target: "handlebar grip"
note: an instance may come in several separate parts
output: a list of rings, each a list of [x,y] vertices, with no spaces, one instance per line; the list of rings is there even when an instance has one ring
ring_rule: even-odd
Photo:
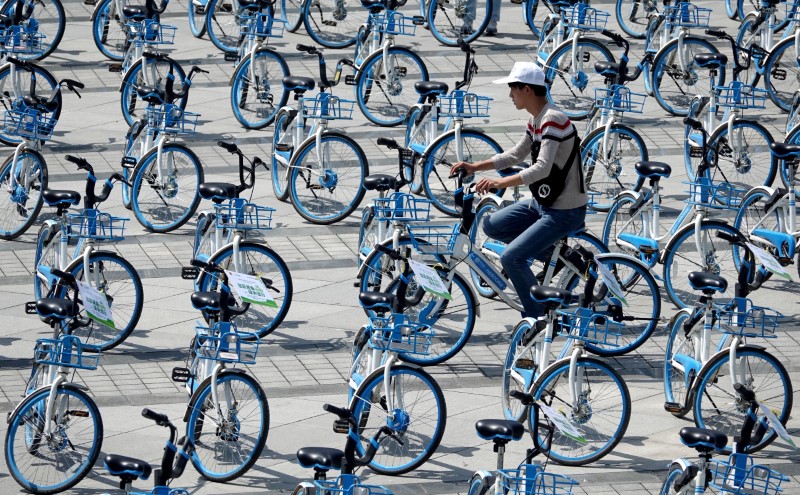
[[[390,248],[381,244],[375,244],[375,249],[387,255],[394,260],[399,260],[403,258],[398,251]]]
[[[69,87],[73,88],[84,89],[86,85],[79,81],[70,79],[64,79],[60,82],[62,82],[68,85]]]
[[[297,50],[313,54],[317,51],[316,47],[307,45],[299,44],[297,44],[296,47]]]
[[[705,32],[707,35],[714,36],[719,38],[727,36],[727,33],[724,31],[716,29],[706,29]]]
[[[683,121],[684,125],[688,125],[694,129],[697,130],[702,130],[703,128],[703,124],[699,120],[689,117],[687,117],[683,119]]]
[[[350,410],[345,408],[338,407],[327,403],[323,405],[323,410],[337,415],[340,419],[345,420],[354,425],[355,425],[355,420]]]
[[[190,265],[193,266],[200,268],[205,268],[209,267],[209,263],[198,259],[193,259],[190,261]]]
[[[740,236],[732,234],[722,231],[718,231],[717,233],[717,237],[726,241],[730,243],[737,243],[741,240]]]
[[[455,174],[449,176],[448,178],[458,178],[463,180],[468,174],[464,168],[459,168],[456,172]]]
[[[142,416],[155,422],[160,426],[164,426],[170,424],[170,421],[167,415],[153,411],[148,408],[144,408],[142,411]]]
[[[92,167],[89,164],[87,160],[81,157],[70,155],[65,155],[66,160],[77,165],[79,169],[83,169],[87,170],[91,173],[93,173]]]
[[[61,279],[70,285],[75,285],[76,281],[75,277],[71,274],[55,268],[51,269],[51,274]]]
[[[234,143],[230,143],[222,141],[218,141],[218,146],[222,148],[231,153],[236,153],[238,150],[238,146]]]
[[[399,144],[397,143],[395,139],[389,138],[381,137],[377,139],[377,143],[379,146],[383,146],[387,147],[391,149],[395,149],[399,148]]]

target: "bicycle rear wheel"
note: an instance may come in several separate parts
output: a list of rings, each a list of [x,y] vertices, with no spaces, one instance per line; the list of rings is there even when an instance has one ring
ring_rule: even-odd
[[[297,31],[303,22],[303,0],[280,0],[280,13],[281,17],[285,22],[285,29],[293,33]]]
[[[742,195],[754,187],[764,185],[768,186],[772,184],[777,173],[778,161],[771,152],[769,146],[774,140],[770,132],[762,125],[755,121],[736,119],[730,127],[731,133],[728,125],[722,125],[717,128],[708,139],[708,147],[716,152],[716,168],[710,170],[708,174],[714,174],[712,180],[718,184],[725,182],[733,188],[739,189]],[[731,205],[724,205],[737,207],[735,200]]]
[[[205,25],[209,38],[216,47],[224,52],[234,53],[238,51],[239,42],[241,31],[240,29],[242,9],[236,0],[209,0],[206,6],[206,16]]]
[[[88,394],[71,386],[57,388],[53,400],[54,414],[49,418],[43,417],[52,390],[47,388],[26,397],[10,419],[5,440],[5,457],[9,472],[16,482],[31,493],[48,494],[62,492],[69,489],[82,480],[92,469],[100,453],[103,440],[103,422],[97,407]],[[44,433],[49,421],[50,434]],[[38,441],[32,442],[32,436],[38,436]]]
[[[228,371],[220,374],[217,379],[216,390],[212,392],[212,382],[210,376],[196,390],[191,402],[186,428],[187,436],[195,446],[195,450],[191,457],[192,463],[200,474],[207,479],[217,482],[225,482],[238,478],[247,472],[258,459],[266,443],[270,424],[268,399],[258,381],[245,373]],[[218,403],[214,403],[214,395],[218,397]]]
[[[96,8],[92,24],[92,34],[94,42],[96,46],[103,56],[113,61],[123,61],[126,50],[126,45],[128,38],[128,34],[127,29],[122,19],[121,14],[117,12],[117,0],[102,0]]]
[[[47,189],[48,179],[47,165],[42,155],[33,149],[23,148],[14,163],[14,155],[9,156],[0,168],[0,239],[9,240],[15,239],[26,232],[37,219],[43,204],[42,192]]]
[[[325,131],[321,137],[319,148],[315,139],[307,140],[296,152],[292,159],[290,167],[289,190],[291,201],[298,214],[311,223],[325,225],[340,221],[349,216],[360,204],[365,194],[364,179],[369,175],[368,162],[362,148],[351,138],[338,132]]]
[[[671,413],[677,417],[682,417],[692,408],[687,399],[698,370],[694,367],[702,364],[694,358],[698,356],[695,345],[696,332],[700,329],[694,329],[693,333],[687,334],[684,326],[692,316],[692,310],[685,308],[674,315],[667,326],[668,338],[664,363],[664,380],[665,402],[672,405]]]
[[[388,475],[399,475],[413,470],[422,465],[436,450],[444,434],[447,418],[445,397],[437,382],[424,370],[404,365],[393,366],[388,375],[389,383],[384,382],[386,377],[382,368],[377,369],[364,380],[355,392],[350,404],[350,410],[358,425],[357,433],[360,437],[357,446],[358,453],[363,455],[366,446],[362,439],[371,438],[380,427],[389,426],[394,436],[383,438],[369,467],[378,473]]]
[[[501,400],[504,416],[507,420],[523,422],[528,409],[519,400],[512,398],[511,392],[516,391],[526,393],[530,391],[536,377],[539,358],[536,354],[536,349],[532,346],[528,347],[539,331],[531,319],[525,318],[517,324],[512,333],[512,337],[505,357],[502,375]]]
[[[233,290],[233,301],[229,303],[233,314],[231,321],[235,323],[239,331],[254,333],[262,338],[274,331],[284,319],[291,305],[293,294],[293,285],[290,271],[283,259],[270,248],[260,243],[251,241],[244,241],[239,244],[238,264],[234,252],[233,245],[229,244],[215,253],[208,261],[230,271],[237,271],[260,278],[268,288],[272,297],[275,301],[275,306],[250,304],[242,301]],[[217,275],[213,273],[201,272],[197,285],[199,291],[221,291],[222,287]],[[204,316],[208,322],[209,315],[204,311]]]
[[[133,172],[131,195],[132,208],[136,219],[145,229],[160,233],[166,233],[181,227],[193,216],[200,202],[199,186],[204,180],[203,168],[199,159],[194,152],[182,144],[174,142],[164,144],[160,156],[157,147],[153,148],[142,157]]]
[[[463,39],[467,44],[479,38],[484,32],[492,16],[493,0],[429,0],[427,6],[426,19],[432,35],[443,45],[453,47],[458,46],[458,40]]]
[[[58,82],[48,70],[38,65],[30,63],[25,68],[19,67],[15,68],[16,78],[12,77],[10,64],[3,66],[0,70],[0,98],[5,109],[24,110],[28,107],[23,101],[23,97],[31,97],[39,101],[48,101],[58,86]],[[0,125],[0,143],[10,146],[16,146],[22,142],[22,138],[14,133],[8,132]],[[41,117],[59,119],[62,107],[62,94],[59,90],[55,95],[53,101],[56,106],[56,110]]]
[[[291,169],[287,166],[294,152],[292,148],[292,140],[291,136],[295,129],[297,118],[304,118],[295,110],[290,110],[281,108],[276,115],[274,123],[274,131],[271,142],[271,167],[270,171],[272,188],[276,198],[280,201],[286,202],[289,196],[289,181]],[[285,160],[285,162],[277,159],[276,154]],[[284,149],[280,149],[282,141]]]
[[[59,45],[64,33],[66,22],[66,14],[60,0],[42,0],[18,2],[18,0],[6,0],[0,10],[5,15],[13,19],[15,11],[18,5],[22,6],[22,15],[19,25],[21,32],[42,36],[39,46],[35,50],[14,53],[15,57],[25,60],[42,60],[52,53]]]
[[[576,385],[578,394],[574,403],[571,398],[569,387],[570,359],[565,359],[545,370],[533,386],[533,397],[557,411],[561,411],[583,436],[585,444],[555,429],[548,449],[546,443],[546,435],[541,427],[534,441],[537,446],[551,459],[560,464],[572,466],[581,466],[597,461],[612,451],[621,440],[627,429],[631,413],[631,397],[625,382],[615,370],[599,359],[583,356],[576,363]],[[528,426],[532,432],[534,418],[533,409],[529,407]]]
[[[599,62],[614,62],[615,58],[605,45],[599,41],[589,38],[581,38],[574,47],[572,41],[567,41],[563,43],[552,52],[546,61],[544,69],[548,101],[560,109],[572,120],[584,120],[595,106],[595,89],[603,87],[604,76],[595,72],[594,65]]]
[[[369,10],[357,5],[349,5],[343,0],[304,0],[303,23],[308,34],[314,42],[328,48],[346,48],[356,43],[357,34],[361,25],[367,23]]]
[[[644,139],[632,128],[624,124],[613,124],[606,137],[605,127],[597,128],[581,141],[581,160],[584,170],[587,192],[593,193],[593,208],[600,211],[607,211],[612,206],[614,198],[624,191],[631,190],[636,191],[640,190],[644,181],[635,173],[634,167],[637,162],[649,160],[649,154]]]
[[[657,13],[657,3],[653,0],[616,0],[615,13],[616,19],[621,29],[629,36],[636,39],[644,39],[646,35],[646,31],[650,16]]]
[[[401,124],[410,110],[419,101],[419,96],[414,89],[414,82],[429,80],[429,76],[427,68],[423,60],[412,50],[399,46],[390,46],[385,57],[382,49],[370,55],[358,68],[356,79],[356,94],[359,107],[366,118],[378,126],[395,126]]]
[[[188,0],[188,11],[189,25],[193,36],[197,38],[202,38],[206,32],[206,8],[208,3],[208,0],[204,3],[199,0]]]
[[[123,117],[129,126],[146,115],[145,110],[149,104],[140,98],[137,91],[137,87],[144,86],[152,87],[159,91],[165,91],[167,79],[172,77],[175,91],[183,90],[182,83],[185,79],[186,75],[179,63],[171,59],[149,60],[139,59],[132,64],[125,75],[121,85],[120,106]],[[185,110],[188,100],[188,94],[173,103],[181,108]]]

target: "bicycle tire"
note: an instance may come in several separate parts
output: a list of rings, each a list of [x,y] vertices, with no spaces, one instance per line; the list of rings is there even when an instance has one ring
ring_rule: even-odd
[[[736,46],[747,49],[756,45],[760,47],[764,47],[764,41],[761,37],[761,29],[753,33],[752,28],[755,24],[758,16],[754,11],[745,16],[740,25],[736,38]],[[760,76],[757,71],[758,60],[752,59],[749,54],[738,51],[739,55],[743,62],[749,62],[749,67],[738,74],[738,80],[751,85],[755,86]]]
[[[393,408],[394,421],[388,421],[386,407],[386,397],[383,392],[385,375],[382,368],[376,369],[362,383],[355,392],[349,407],[358,426],[357,433],[360,438],[355,447],[362,456],[366,448],[361,438],[371,438],[374,431],[383,426],[389,426],[397,437],[387,437],[381,442],[377,452],[369,465],[372,470],[385,475],[400,475],[415,469],[423,464],[436,450],[444,434],[447,418],[445,397],[437,382],[425,370],[404,365],[393,366],[387,377],[393,380],[388,388],[394,396]],[[423,446],[418,439],[426,439]],[[415,383],[415,390],[410,388]]]
[[[397,126],[403,122],[408,112],[419,101],[419,95],[414,89],[414,82],[430,80],[428,70],[422,58],[410,49],[400,46],[390,46],[386,52],[388,59],[392,61],[392,69],[383,74],[386,63],[383,50],[375,51],[357,68],[356,81],[356,98],[358,106],[365,117],[374,124],[385,127]]]
[[[24,60],[42,60],[56,50],[62,40],[66,24],[66,16],[64,8],[60,0],[38,0],[34,2],[26,2],[25,9],[31,11],[23,13],[19,26],[23,32],[32,32],[44,35],[40,42],[42,50],[29,53],[24,52],[14,53],[15,57]],[[16,4],[18,0],[6,0],[0,8],[0,12],[13,19]]]
[[[753,230],[757,228],[777,232],[784,232],[784,223],[781,210],[777,208],[767,215],[767,204],[775,190],[761,185],[750,190],[741,201],[733,226],[737,230],[752,242]],[[741,267],[743,256],[742,250],[737,245],[734,251],[734,261],[737,267]]]
[[[470,234],[470,238],[474,249],[481,251],[487,250],[496,251],[491,247],[500,242],[491,239],[483,232],[483,222],[487,216],[499,210],[500,207],[493,198],[487,197],[480,201],[476,210],[475,216]],[[470,276],[473,286],[478,294],[485,298],[493,298],[498,295],[484,280],[474,269],[470,267]],[[502,268],[496,261],[494,257],[487,257],[499,272]],[[487,242],[490,243],[489,247],[485,247]]]
[[[691,370],[687,373],[685,364],[687,359],[694,360],[696,354],[694,338],[691,334],[687,334],[684,326],[693,313],[689,307],[678,311],[671,319],[667,327],[668,339],[665,353],[664,368],[664,383],[665,401],[681,408],[669,410],[672,415],[680,418],[685,416],[691,409],[690,393],[698,370]]]
[[[46,279],[52,268],[56,268],[57,246],[53,243],[53,239],[60,230],[59,225],[52,221],[45,221],[40,228],[37,236],[33,278],[34,288],[34,298],[37,300],[47,296],[50,288]],[[46,270],[39,271],[42,265],[46,266]]]
[[[314,42],[327,48],[346,48],[356,43],[359,27],[368,22],[369,10],[357,5],[355,9],[348,9],[342,0],[304,0],[303,5],[303,23],[306,31]]]
[[[356,262],[359,267],[368,254],[373,250],[375,245],[381,241],[378,235],[380,223],[386,223],[388,234],[388,223],[377,219],[376,216],[377,211],[374,206],[370,205],[363,208],[359,228],[358,247],[356,257]]]
[[[202,38],[206,33],[206,7],[210,1],[206,1],[205,5],[194,0],[188,0],[188,15],[190,30],[192,34],[195,38]]]
[[[423,163],[422,182],[425,195],[430,199],[433,206],[441,212],[454,217],[459,216],[460,212],[456,209],[454,197],[455,183],[454,179],[449,179],[451,166],[460,161],[475,163],[489,158],[504,151],[494,139],[479,130],[464,128],[461,133],[463,156],[458,156],[456,146],[456,137],[455,130],[449,131],[430,144],[422,157]],[[497,172],[488,170],[487,175],[497,177]],[[479,179],[480,175],[475,175],[475,180]]]
[[[485,31],[492,17],[493,5],[493,0],[445,0],[432,0],[427,2],[426,18],[430,32],[439,43],[449,47],[457,47],[459,38],[468,43],[479,38]]]
[[[128,40],[127,29],[120,14],[116,12],[116,0],[102,0],[97,5],[92,16],[92,35],[94,43],[102,55],[113,61],[123,61],[126,50],[126,44]]]
[[[730,352],[724,351],[714,356],[701,370],[697,380],[697,388],[694,394],[694,417],[697,427],[715,430],[732,438],[739,433],[747,411],[740,410],[739,401],[730,399],[735,396],[729,370]],[[793,390],[790,376],[781,362],[771,354],[759,348],[742,346],[737,349],[737,359],[748,360],[740,367],[749,374],[744,383],[749,390],[755,391],[757,400],[779,412],[775,415],[783,426],[788,420],[792,409],[793,397]],[[757,445],[746,447],[746,452],[754,453],[769,445],[777,436],[774,428],[761,439]],[[758,362],[764,363],[759,373],[756,369]],[[769,392],[764,396],[765,386]],[[705,407],[706,402],[710,403],[710,407]]]
[[[617,196],[608,211],[601,238],[602,242],[613,252],[633,256],[652,268],[658,261],[658,250],[654,253],[645,253],[641,249],[628,247],[620,237],[621,233],[643,239],[649,239],[649,233],[645,231],[644,224],[641,217],[631,213],[632,206],[637,203],[639,197],[635,192],[626,191]],[[660,227],[659,232],[667,232],[668,228]]]
[[[291,33],[295,33],[303,23],[303,8],[304,0],[280,0],[281,16],[285,23],[285,29]]]
[[[349,216],[360,204],[366,192],[363,181],[369,174],[368,161],[362,149],[351,137],[337,131],[325,131],[319,140],[322,151],[317,152],[317,140],[313,138],[306,140],[295,152],[290,163],[289,193],[292,204],[299,215],[309,222],[320,225],[326,225],[338,222]],[[324,166],[317,161],[318,156],[323,157]]]
[[[103,425],[101,416],[95,403],[87,393],[69,384],[57,388],[53,406],[60,409],[68,407],[69,414],[57,414],[54,419],[58,421],[56,432],[51,440],[48,440],[45,453],[41,444],[34,454],[29,452],[28,431],[20,425],[32,422],[42,425],[42,420],[29,418],[37,415],[36,411],[44,408],[51,393],[51,388],[42,389],[25,398],[10,418],[5,440],[5,455],[10,474],[18,484],[30,492],[40,494],[58,493],[69,489],[82,480],[92,469],[101,451],[103,438]],[[49,480],[40,481],[30,478],[43,473]],[[70,446],[69,455],[63,455],[68,443]],[[62,469],[64,465],[74,466],[69,470]],[[34,459],[24,462],[25,458],[30,456]],[[84,456],[76,463],[76,456]],[[51,468],[45,468],[44,464],[52,464]],[[72,433],[66,438],[67,431]]]
[[[238,52],[240,34],[241,14],[244,9],[239,3],[234,0],[209,0],[206,6],[206,31],[212,44],[224,53],[234,53]]]
[[[150,86],[162,92],[166,86],[166,80],[172,70],[174,78],[174,92],[183,90],[182,83],[186,78],[186,74],[178,62],[170,58],[148,61],[148,67],[154,71],[155,81],[145,81],[151,75],[143,74],[144,59],[139,59],[132,64],[124,76],[120,88],[120,108],[125,122],[130,126],[140,119],[146,117],[145,109],[149,105],[138,96],[137,86]],[[188,102],[188,93],[173,103],[184,110]]]
[[[715,150],[716,160],[716,167],[711,171],[721,174],[720,180],[744,191],[748,191],[754,187],[763,185],[769,186],[774,182],[778,166],[778,160],[772,153],[769,146],[774,140],[770,132],[759,122],[741,119],[736,119],[731,126],[733,134],[729,134],[727,125],[720,125],[712,134],[708,141],[709,149]],[[731,141],[744,143],[743,149],[738,150],[731,146]]]
[[[296,110],[287,108],[281,108],[276,115],[274,123],[274,131],[271,143],[271,157],[272,166],[270,171],[272,188],[276,199],[283,202],[287,202],[289,197],[289,177],[291,170],[287,165],[276,159],[275,155],[280,154],[289,163],[294,152],[293,148],[286,151],[277,151],[276,146],[286,134],[294,132],[295,126],[295,118],[303,118]]]
[[[607,211],[611,208],[613,199],[619,194],[625,191],[640,191],[645,181],[634,172],[634,167],[637,162],[649,160],[649,153],[644,140],[639,133],[632,128],[624,124],[613,124],[609,131],[611,135],[607,138],[608,146],[607,153],[603,153],[603,144],[605,132],[605,127],[598,128],[589,133],[581,142],[581,162],[584,168],[585,184],[588,193],[593,193],[593,208],[598,211]]]
[[[622,438],[627,428],[631,414],[631,398],[626,383],[614,369],[601,360],[591,357],[579,357],[575,366],[581,369],[582,381],[586,382],[592,369],[603,382],[593,381],[593,386],[579,394],[583,402],[579,411],[571,411],[571,422],[579,424],[587,443],[585,446],[558,431],[554,431],[549,448],[545,450],[546,442],[540,427],[538,435],[534,437],[535,444],[552,460],[559,464],[571,466],[581,466],[597,461],[612,451]],[[566,404],[569,408],[570,398],[568,390],[559,392],[558,385],[568,387],[567,380],[571,360],[567,358],[553,364],[539,376],[533,386],[532,393],[535,400],[539,400],[551,407],[557,407]],[[594,416],[600,413],[614,413],[606,422],[611,425],[611,432],[604,432]],[[528,421],[529,429],[533,432],[534,413],[529,407]],[[589,404],[589,394],[598,397],[601,401]],[[604,398],[605,388],[612,397]],[[593,426],[593,432],[590,436],[588,428]]]
[[[44,201],[42,193],[48,186],[48,171],[46,162],[41,154],[33,148],[24,147],[19,153],[15,164],[13,154],[6,159],[0,167],[0,208],[0,239],[12,240],[23,234],[36,222]],[[26,179],[27,184],[20,183],[19,178],[14,179],[15,187],[11,187],[12,174],[19,175],[24,167],[31,171],[28,175],[30,182]]]
[[[73,275],[76,280],[89,284],[106,296],[114,323],[114,328],[91,320],[88,326],[73,329],[72,335],[79,337],[82,342],[99,346],[101,351],[107,351],[114,348],[126,340],[137,326],[143,308],[144,294],[141,278],[133,265],[117,253],[106,251],[93,251],[89,256],[88,260],[91,280],[87,280],[84,270],[84,260],[81,256],[72,260],[64,271]],[[68,286],[60,284],[55,291],[56,297],[63,299],[73,299],[74,294]],[[119,267],[113,270],[113,266]]]
[[[646,35],[646,30],[650,16],[658,12],[656,2],[649,0],[617,0],[615,7],[615,16],[618,24],[623,32],[632,38],[637,39],[645,39]]]
[[[206,479],[217,482],[225,482],[238,478],[247,472],[259,458],[267,439],[270,423],[269,405],[266,395],[257,380],[243,372],[232,372],[228,370],[217,377],[218,410],[214,407],[211,376],[199,385],[192,398],[187,415],[186,435],[196,447],[190,458],[197,471]],[[250,440],[247,454],[241,446],[246,440]],[[213,424],[208,433],[203,432],[203,425]],[[243,434],[243,428],[250,423],[253,427]],[[208,416],[219,414],[215,419],[208,420]],[[222,399],[231,393],[235,398]],[[230,468],[224,467],[218,464],[228,464]],[[249,411],[250,415],[243,415]]]
[[[542,30],[539,28],[545,21],[551,13],[559,13],[559,10],[553,6],[550,0],[528,0],[525,4],[527,25],[536,38],[541,38],[541,34]]]
[[[490,490],[494,487],[495,481],[494,476],[482,476],[481,473],[476,473],[471,478],[467,495],[488,495]]]
[[[725,222],[713,220],[704,220],[701,224],[701,253],[696,252],[695,235],[696,228],[694,223],[685,226],[675,233],[668,243],[662,256],[663,266],[663,283],[669,299],[679,308],[697,306],[700,295],[689,286],[687,277],[689,272],[696,271],[708,272],[723,276],[728,282],[737,280],[738,272],[733,259],[733,251],[728,242],[717,238],[716,231],[722,231],[737,237],[739,232]],[[719,304],[726,304],[730,299],[717,296],[714,301]]]
[[[656,101],[665,111],[672,115],[684,117],[688,114],[689,108],[692,98],[696,95],[710,96],[708,89],[701,89],[701,82],[708,80],[697,73],[703,71],[694,60],[694,55],[701,53],[719,53],[718,49],[710,42],[693,36],[685,36],[683,42],[685,69],[676,66],[676,59],[678,55],[679,39],[674,39],[665,44],[654,57],[651,69],[653,90]],[[717,86],[725,85],[726,75],[726,69],[722,66],[717,69],[718,77]],[[670,90],[670,81],[674,84]]]
[[[582,37],[576,44],[576,59],[580,64],[573,72],[572,60],[573,41],[568,40],[559,45],[548,57],[544,67],[547,98],[549,102],[560,109],[572,120],[584,120],[595,106],[595,89],[603,87],[604,76],[595,72],[594,66],[598,62],[615,62],[615,58],[606,46],[598,40]]]
[[[738,7],[740,3],[739,0],[724,0],[724,5],[726,14],[730,20],[734,20],[738,19],[740,15],[740,11]]]
[[[282,83],[283,78],[290,76],[290,70],[284,58],[272,49],[260,48],[256,52],[242,60],[235,70],[232,79],[230,104],[235,118],[245,129],[262,129],[270,125],[274,120],[279,109],[285,105],[288,99],[288,92]],[[255,76],[251,76],[251,67],[255,67]],[[281,96],[275,99],[279,90]]]
[[[212,249],[214,243],[211,237],[206,235],[214,226],[217,213],[208,211],[202,211],[197,215],[193,249],[193,259],[207,262],[214,253]]]
[[[21,93],[16,92],[12,83],[10,63],[3,64],[0,68],[0,97],[5,108],[19,111],[23,111],[28,107],[21,98],[31,96],[38,101],[48,101],[58,86],[58,82],[55,78],[47,69],[29,61],[26,68],[19,67],[14,70],[19,73],[17,82]],[[6,131],[4,127],[0,125],[0,143],[9,146],[16,146],[22,142],[22,138],[15,134]],[[45,114],[41,117],[51,117],[57,120],[60,116],[63,104],[61,91],[57,91],[53,98],[56,108],[53,112]],[[31,95],[31,88],[35,89]]]
[[[525,350],[526,344],[531,342],[541,330],[537,330],[533,319],[523,318],[514,328],[507,352],[504,360],[501,385],[501,404],[505,419],[512,421],[523,421],[527,415],[527,407],[511,396],[511,392],[518,391],[525,393],[529,393],[535,381],[539,359],[533,347]]]
[[[179,228],[189,221],[196,211],[200,201],[199,186],[204,180],[203,166],[196,154],[182,143],[168,142],[162,146],[162,168],[165,162],[170,163],[168,180],[163,184],[158,184],[158,147],[154,147],[142,157],[134,170],[131,185],[132,207],[136,220],[146,229],[153,232],[166,233]],[[184,165],[177,169],[176,160],[185,161]]]
[[[242,241],[239,245],[239,256],[243,258],[244,273],[269,280],[268,286],[272,288],[270,295],[275,299],[277,307],[250,304],[237,301],[235,292],[234,299],[230,304],[233,314],[230,320],[235,323],[239,331],[253,333],[262,338],[268,335],[280,326],[290,308],[293,296],[293,283],[290,271],[284,260],[272,249],[261,243],[253,241]],[[233,244],[229,244],[216,251],[207,261],[230,271],[237,271],[234,265]],[[201,272],[196,284],[199,291],[218,291],[222,289],[215,273]],[[204,311],[204,317],[208,322],[210,315]]]
[[[685,479],[686,475],[683,466],[677,462],[673,462],[669,468],[667,476],[661,486],[659,493],[659,495],[678,495],[678,492],[674,491],[675,482]],[[686,480],[691,482],[695,479],[696,475]]]
[[[425,135],[425,131],[424,127],[431,124],[424,116],[420,121],[420,116],[423,111],[422,105],[416,104],[410,108],[404,121],[406,126],[404,148],[413,150],[411,166],[405,166],[403,172],[404,176],[411,181],[409,185],[410,192],[417,195],[423,194],[423,186],[421,178],[422,172],[422,163],[420,157],[429,144]],[[444,130],[443,126],[437,124],[437,135]]]
[[[602,276],[597,282],[590,302],[583,302],[596,314],[604,315],[607,319],[622,325],[614,330],[618,334],[607,343],[587,341],[584,347],[591,353],[602,356],[613,357],[624,355],[638,348],[646,342],[655,330],[660,320],[661,310],[661,299],[659,287],[647,266],[639,260],[630,256],[610,253],[597,254],[595,260],[606,267],[616,280],[616,284],[623,292],[624,302],[609,289],[609,284],[603,282]],[[583,288],[576,288],[578,280],[576,273],[571,280],[565,278],[566,284],[561,282],[561,287],[583,295]],[[570,270],[561,276],[568,277]]]

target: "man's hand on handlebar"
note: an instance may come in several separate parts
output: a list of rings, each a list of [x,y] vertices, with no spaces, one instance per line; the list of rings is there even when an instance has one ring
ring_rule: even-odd
[[[475,173],[475,172],[479,170],[476,164],[465,162],[458,162],[451,166],[450,173],[451,178],[457,174],[458,170],[463,169],[467,175],[471,175]]]
[[[491,193],[495,193],[496,191],[505,187],[501,182],[503,178],[489,178],[485,177],[480,179],[477,183],[474,188],[476,192],[480,194]]]

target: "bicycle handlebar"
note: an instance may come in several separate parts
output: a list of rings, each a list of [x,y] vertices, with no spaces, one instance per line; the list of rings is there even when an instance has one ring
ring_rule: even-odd
[[[331,413],[337,415],[341,419],[348,422],[353,428],[357,427],[356,421],[352,413],[349,409],[345,408],[338,407],[327,403],[323,405],[323,410]]]
[[[130,182],[126,180],[121,174],[115,172],[104,182],[102,190],[99,195],[95,193],[96,179],[93,168],[85,158],[69,155],[65,155],[65,159],[70,162],[76,164],[79,170],[86,170],[87,174],[86,192],[84,198],[84,207],[88,209],[94,209],[98,205],[107,200],[113,187],[114,181],[122,182],[131,187]]]
[[[167,415],[162,413],[158,413],[148,408],[144,408],[141,412],[142,416],[153,421],[160,426],[170,426],[174,427],[170,421]]]
[[[55,268],[52,268],[50,273],[60,279],[68,285],[73,288],[77,287],[77,282],[75,277],[71,274]]]

